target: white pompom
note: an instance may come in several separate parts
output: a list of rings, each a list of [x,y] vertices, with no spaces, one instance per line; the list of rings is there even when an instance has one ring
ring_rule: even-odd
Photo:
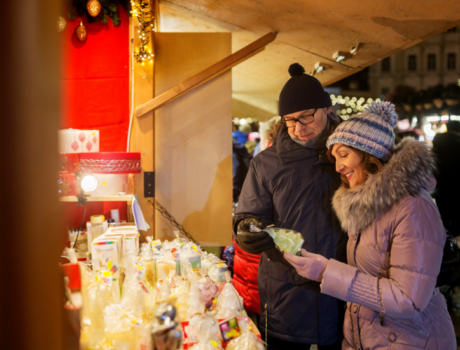
[[[379,115],[383,120],[389,124],[390,124],[392,129],[395,128],[398,118],[397,113],[396,113],[394,104],[393,104],[389,102],[371,102],[366,108],[368,113]]]

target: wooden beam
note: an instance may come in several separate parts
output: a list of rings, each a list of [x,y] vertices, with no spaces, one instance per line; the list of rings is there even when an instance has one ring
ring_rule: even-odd
[[[137,117],[140,117],[147,113],[160,107],[194,89],[215,77],[229,70],[240,63],[260,52],[264,50],[265,46],[271,42],[276,38],[276,33],[271,32],[267,34],[259,39],[213,65],[192,77],[170,89],[144,104],[137,107],[135,112]]]
[[[154,112],[146,114],[144,118],[133,118],[130,143],[130,152],[141,152],[141,159],[142,173],[138,174],[134,174],[134,192],[140,200],[139,204],[143,212],[146,221],[150,227],[149,231],[141,232],[141,242],[145,241],[145,236],[154,236],[154,222],[155,216],[153,207],[144,200],[144,172],[155,172],[155,133]],[[133,107],[151,100],[155,96],[154,75],[154,67],[155,61],[142,65],[133,61],[133,57],[130,54],[130,68],[134,68],[134,77],[131,70],[130,71],[130,89],[134,88],[134,94],[131,96],[132,90],[130,90],[130,103]],[[140,43],[138,32],[139,26],[137,19],[134,17],[130,17],[130,42],[134,39],[133,47],[138,47]],[[152,52],[155,53],[155,49],[154,32],[149,33]],[[152,8],[156,2],[152,0],[151,4]],[[134,29],[132,22],[134,19]]]

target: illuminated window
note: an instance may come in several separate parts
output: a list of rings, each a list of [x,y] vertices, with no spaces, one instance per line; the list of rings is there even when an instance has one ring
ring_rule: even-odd
[[[436,55],[434,54],[428,54],[427,59],[427,69],[430,70],[436,70]]]
[[[447,68],[448,70],[452,70],[456,69],[456,53],[448,53],[447,58]]]
[[[417,56],[415,55],[409,55],[408,58],[408,70],[411,71],[416,71],[417,69]]]
[[[391,67],[390,58],[388,57],[381,61],[381,71],[384,72],[389,72]]]

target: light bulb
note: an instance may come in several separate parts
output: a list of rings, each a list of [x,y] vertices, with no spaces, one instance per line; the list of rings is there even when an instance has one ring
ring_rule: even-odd
[[[81,181],[81,183],[80,185],[84,192],[92,192],[97,188],[98,182],[97,178],[93,175],[85,175]]]

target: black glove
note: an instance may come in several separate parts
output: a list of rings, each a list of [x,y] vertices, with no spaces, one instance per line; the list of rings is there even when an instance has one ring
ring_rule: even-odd
[[[252,225],[262,230],[267,226],[262,220],[256,217],[249,217],[240,221],[237,227],[237,240],[240,247],[245,251],[251,254],[259,254],[265,251],[275,247],[274,241],[267,233],[263,231],[259,232],[251,232],[250,227]]]

